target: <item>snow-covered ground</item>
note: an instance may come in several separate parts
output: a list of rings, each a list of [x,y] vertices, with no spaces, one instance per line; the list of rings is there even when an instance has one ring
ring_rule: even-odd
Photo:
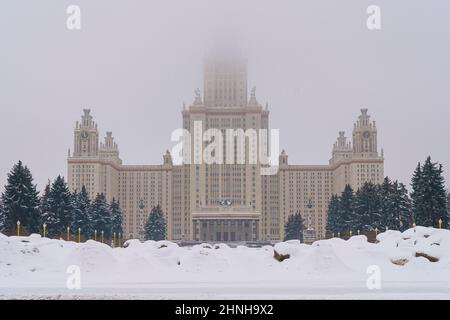
[[[41,238],[38,234],[27,237],[6,237],[0,233],[0,299],[18,298],[47,299],[63,298],[76,299],[114,298],[133,299],[296,299],[300,298],[329,299],[396,299],[450,299],[450,231],[431,228],[417,227],[404,232],[390,231],[378,235],[379,243],[367,243],[365,236],[355,236],[346,241],[338,238],[318,241],[311,245],[301,244],[297,241],[277,243],[274,247],[253,248],[243,247],[231,248],[224,244],[216,245],[203,244],[192,247],[181,247],[167,241],[141,243],[137,240],[128,241],[127,248],[112,248],[102,243],[91,241],[79,243]],[[281,262],[274,258],[274,253],[290,256]],[[82,289],[68,289],[76,284],[79,278]],[[77,278],[78,266],[81,273]]]

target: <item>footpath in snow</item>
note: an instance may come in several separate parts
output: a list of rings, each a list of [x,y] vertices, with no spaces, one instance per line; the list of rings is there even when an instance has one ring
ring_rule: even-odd
[[[252,248],[241,246],[232,249],[225,244],[203,244],[190,247],[181,247],[169,241],[148,241],[128,240],[125,248],[112,248],[108,245],[93,241],[81,243],[43,238],[37,234],[26,237],[10,237],[0,234],[0,298],[149,298],[153,299],[170,298],[229,298],[272,299],[311,298],[411,298],[450,299],[450,230],[417,227],[404,232],[390,231],[379,234],[376,243],[369,243],[365,236],[353,236],[348,241],[336,238],[317,241],[311,245],[301,244],[297,241],[281,242],[272,247]],[[77,276],[82,289],[69,289],[67,285]],[[374,284],[372,290],[367,287],[368,282]],[[380,289],[375,287],[379,278]]]

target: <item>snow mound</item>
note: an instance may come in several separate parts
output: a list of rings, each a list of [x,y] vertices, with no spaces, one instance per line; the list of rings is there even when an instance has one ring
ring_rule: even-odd
[[[273,247],[268,245],[261,248],[251,248],[243,246],[232,248],[225,244],[216,244],[204,243],[189,247],[181,247],[171,241],[151,241],[127,240],[123,248],[112,248],[105,244],[90,240],[84,243],[44,238],[35,234],[28,237],[7,236],[0,234],[0,288],[29,287],[38,286],[65,287],[67,278],[67,267],[74,265],[80,268],[84,286],[107,285],[121,285],[125,283],[197,282],[201,283],[218,281],[273,282],[296,280],[300,281],[313,279],[327,282],[345,279],[364,282],[367,277],[367,268],[374,265],[379,266],[383,273],[383,279],[395,281],[437,281],[450,278],[450,230],[417,227],[403,232],[390,230],[377,235],[377,243],[369,243],[364,235],[354,236],[347,240],[336,238],[317,241],[310,245],[303,244],[296,240],[276,243]]]

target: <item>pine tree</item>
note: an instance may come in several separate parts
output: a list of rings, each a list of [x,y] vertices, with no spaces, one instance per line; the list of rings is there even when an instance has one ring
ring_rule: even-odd
[[[301,216],[302,215],[298,212],[295,214],[293,214],[288,217],[288,221],[286,223],[284,227],[285,231],[285,235],[284,240],[294,240],[292,239],[300,240],[300,242],[303,242],[304,221]]]
[[[144,228],[145,236],[145,240],[156,240],[154,241],[164,240],[166,237],[166,224],[163,212],[159,204],[157,206],[152,208],[149,216]]]
[[[336,227],[336,231],[342,233],[351,230],[354,226],[356,222],[357,218],[355,215],[354,207],[355,197],[353,190],[350,185],[346,185],[340,197],[339,196],[338,212],[337,216],[338,216]]]
[[[8,175],[7,182],[4,193],[1,196],[3,204],[3,222],[4,228],[11,230],[15,230],[17,225],[17,221],[20,221],[21,227],[25,227],[29,232],[39,232],[40,222],[40,216],[38,208],[39,202],[38,192],[35,185],[33,183],[33,179],[30,170],[19,161],[12,169]]]
[[[86,238],[90,238],[92,235],[92,228],[90,218],[90,201],[88,195],[84,186],[83,185],[81,192],[77,192],[75,191],[72,195],[72,217],[71,230],[78,232],[79,227],[82,235],[83,234]]]
[[[58,176],[52,184],[46,200],[46,212],[43,212],[43,219],[47,226],[47,232],[49,236],[60,235],[65,234],[67,227],[70,227],[72,223],[72,203],[71,194],[63,177]]]
[[[377,229],[385,231],[386,226],[382,226],[381,214],[382,208],[381,204],[382,204],[381,196],[380,187],[370,182],[366,182],[356,193],[355,197],[354,208],[354,214],[355,218],[353,221],[353,225],[359,230],[368,230],[368,231]]]
[[[339,208],[339,198],[338,196],[333,194],[331,198],[328,206],[327,219],[327,231],[333,234],[336,234],[341,231],[340,223]]]
[[[414,220],[417,225],[437,227],[441,218],[442,222],[442,227],[447,228],[449,221],[449,215],[447,209],[447,197],[444,182],[442,165],[431,162],[431,158],[429,156],[421,168],[420,166],[420,162],[413,176],[412,183],[413,191],[411,195],[412,199],[412,204],[414,216]]]
[[[116,233],[116,235],[119,233],[123,233],[122,226],[123,214],[119,204],[113,197],[113,200],[110,205],[111,213],[111,231]]]
[[[91,208],[91,215],[90,213],[91,220],[91,224],[94,234],[96,229],[99,235],[103,230],[105,239],[111,238],[111,211],[109,206],[103,193],[97,195],[92,203]]]

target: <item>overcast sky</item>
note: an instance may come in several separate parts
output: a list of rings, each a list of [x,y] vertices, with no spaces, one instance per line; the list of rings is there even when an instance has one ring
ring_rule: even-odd
[[[248,58],[249,88],[256,86],[257,100],[270,103],[270,127],[280,129],[281,147],[287,150],[290,164],[327,164],[339,130],[345,130],[348,137],[362,107],[367,107],[379,130],[379,145],[385,151],[385,174],[409,185],[411,174],[419,161],[424,161],[428,155],[443,164],[448,187],[450,177],[450,1],[388,1],[372,0],[336,1],[190,0],[115,1],[109,0],[35,1],[3,0],[0,7],[0,185],[2,189],[11,166],[20,159],[29,166],[40,188],[59,174],[66,176],[68,147],[73,149],[73,129],[84,108],[91,108],[103,138],[105,131],[112,130],[125,164],[161,164],[163,152],[175,144],[169,140],[171,132],[181,126],[182,102],[192,103],[196,87],[202,88],[202,61],[209,49],[226,38],[234,40]],[[71,3],[81,7],[81,30],[69,31],[66,27],[66,9]],[[381,7],[381,31],[371,31],[366,28],[367,8],[371,3]]]

